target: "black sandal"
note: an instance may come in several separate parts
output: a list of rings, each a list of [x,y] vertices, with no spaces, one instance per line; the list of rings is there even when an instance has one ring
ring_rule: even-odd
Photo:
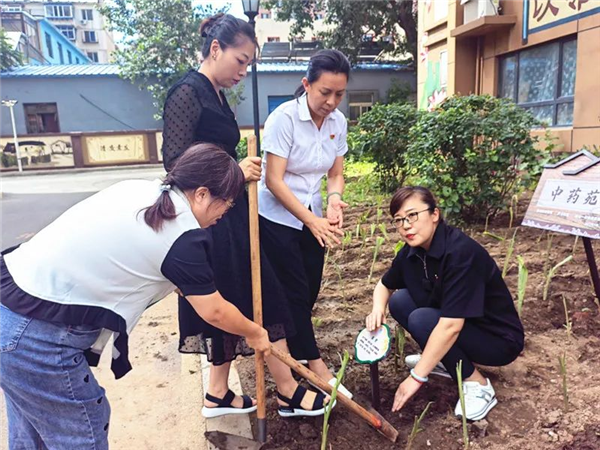
[[[252,399],[246,395],[242,395],[243,403],[242,408],[236,408],[231,405],[236,395],[233,391],[229,390],[222,399],[213,396],[208,393],[205,395],[205,399],[218,405],[215,407],[211,407],[203,406],[202,411],[202,416],[206,418],[212,418],[230,414],[247,414],[256,411],[258,405],[253,405]]]
[[[311,409],[308,410],[301,407],[301,402],[308,390],[305,387],[298,385],[291,399],[284,396],[281,393],[277,392],[277,396],[281,401],[286,402],[289,406],[279,406],[278,410],[278,414],[283,417],[319,416],[325,414],[325,407],[324,405],[325,395],[319,392],[316,393],[316,397]]]

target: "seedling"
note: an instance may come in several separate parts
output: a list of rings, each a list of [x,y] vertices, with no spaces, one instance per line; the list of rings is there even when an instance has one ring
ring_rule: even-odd
[[[569,406],[568,390],[567,373],[567,368],[566,353],[563,352],[562,356],[558,357],[559,364],[562,381],[562,392],[564,404],[565,411],[567,411]]]
[[[553,236],[552,233],[548,233],[547,238],[546,259],[545,257],[544,265],[542,273],[547,274],[550,264],[550,255]]]
[[[394,364],[397,372],[399,372],[401,364],[404,360],[406,337],[404,329],[399,325],[395,328],[395,340],[396,344],[394,354]]]
[[[505,238],[503,237],[487,231],[484,231],[483,234],[485,236],[491,237],[501,242],[505,242]]]
[[[514,247],[516,235],[518,228],[516,228],[511,239],[508,243],[507,251],[505,259],[504,264],[502,275],[503,279],[505,277],[508,271],[510,263],[514,249]]]
[[[311,319],[312,323],[315,328],[321,327],[323,324],[323,319],[316,317],[312,317]]]
[[[405,243],[405,242],[401,240],[399,241],[398,241],[394,248],[394,256],[396,256],[400,250],[404,247]]]
[[[372,223],[370,226],[370,238],[372,238],[376,230],[376,224]]]
[[[337,374],[335,384],[332,389],[330,399],[326,406],[325,411],[323,422],[322,440],[321,445],[321,450],[327,450],[327,438],[329,427],[328,421],[335,402],[337,396],[337,392],[338,388],[342,381],[346,367],[349,361],[349,354],[347,350],[344,350],[344,354],[342,360],[342,364],[340,369]]]
[[[324,261],[323,269],[324,271],[327,266],[328,261],[331,249],[331,247],[328,247],[327,250]]]
[[[552,279],[555,275],[558,269],[565,264],[569,262],[573,259],[573,255],[569,255],[569,256],[559,263],[550,269],[546,278],[546,279],[543,292],[543,300],[546,301],[548,297],[548,294],[550,283]]]
[[[344,236],[342,240],[342,245],[341,250],[343,254],[344,250],[344,249],[350,245],[352,240],[352,233],[349,231],[348,231],[344,233]]]
[[[575,236],[575,238],[572,250],[572,254],[574,255],[577,247],[579,236],[577,236],[579,235]]]
[[[565,314],[565,322],[564,326],[566,330],[568,339],[570,339],[572,330],[572,321],[570,320],[566,298],[564,294],[562,294],[562,297]]]
[[[424,409],[420,416],[415,416],[415,417],[412,429],[407,441],[406,450],[410,450],[412,447],[414,441],[419,432],[424,430],[420,428],[420,424],[427,412],[430,406],[434,402],[429,402]]]
[[[384,242],[386,240],[382,237],[377,237],[376,242],[373,253],[373,258],[371,267],[368,279],[368,283],[372,282],[371,281],[372,276],[374,268],[379,252],[381,246]]]
[[[368,236],[366,229],[363,227],[361,227],[360,232],[360,237],[362,241],[360,252],[361,252],[361,256],[366,244],[366,243]]]
[[[379,229],[386,240],[388,240],[388,235],[387,231],[386,226],[384,223],[380,223],[379,225]]]
[[[462,419],[463,431],[463,439],[464,449],[467,450],[469,449],[469,437],[468,433],[465,403],[462,378],[462,358],[458,363],[456,368],[458,388],[462,414],[461,415]]]
[[[518,291],[517,306],[517,310],[519,317],[521,317],[522,311],[526,290],[528,278],[528,270],[522,257],[517,255],[518,267]]]
[[[380,223],[383,214],[383,210],[379,207],[378,206],[376,213],[376,222],[379,223]]]

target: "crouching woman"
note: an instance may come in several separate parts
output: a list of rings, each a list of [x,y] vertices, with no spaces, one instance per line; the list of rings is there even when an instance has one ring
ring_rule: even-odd
[[[422,349],[422,354],[407,356],[406,363],[410,368],[410,375],[398,386],[391,411],[399,411],[433,374],[457,380],[457,365],[461,360],[466,419],[481,421],[497,403],[495,392],[489,380],[473,365],[504,366],[515,360],[523,349],[524,332],[510,293],[495,262],[483,247],[460,230],[445,224],[432,193],[426,187],[402,187],[394,194],[390,206],[392,221],[406,244],[393,261],[391,266],[376,286],[373,296],[373,311],[365,318],[368,330],[375,330],[384,323],[388,302],[391,315],[414,339]],[[459,400],[454,413],[461,417],[463,413]]]

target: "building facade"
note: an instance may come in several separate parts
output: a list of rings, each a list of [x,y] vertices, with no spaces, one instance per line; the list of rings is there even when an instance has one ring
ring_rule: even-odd
[[[433,109],[448,96],[459,94],[487,94],[511,99],[547,125],[565,152],[600,146],[600,78],[596,75],[600,62],[600,0],[452,0],[448,2],[431,0],[419,0],[419,23],[418,102],[421,109]],[[533,130],[533,134],[541,134],[542,130]]]
[[[290,37],[291,25],[291,21],[277,21],[276,18],[277,11],[273,10],[261,8],[256,19],[256,30],[257,40],[261,49],[265,43],[274,42],[291,42],[295,37]],[[310,41],[316,39],[318,33],[328,30],[324,22],[324,17],[323,13],[316,13],[313,25],[314,29],[307,29],[304,36],[300,39]]]
[[[0,5],[5,12],[13,12],[24,11],[37,18],[45,18],[50,22],[71,42],[87,55],[92,62],[107,63],[111,62],[111,54],[116,48],[112,34],[105,29],[105,20],[96,8],[102,4],[104,0],[75,0],[56,2],[52,1],[28,0],[0,0]]]

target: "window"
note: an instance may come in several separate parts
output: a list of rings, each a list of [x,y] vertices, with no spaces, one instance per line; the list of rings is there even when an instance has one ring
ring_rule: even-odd
[[[24,104],[24,108],[25,112],[27,133],[31,134],[60,132],[58,117],[57,104],[55,103],[39,103],[35,104]]]
[[[280,37],[268,37],[267,40],[267,42],[280,42]]]
[[[82,20],[87,20],[92,21],[93,19],[93,9],[82,9],[81,12],[81,16]]]
[[[271,14],[270,11],[260,12],[260,18],[263,19],[269,19],[271,18]]]
[[[576,39],[567,39],[548,44],[537,46],[500,59],[500,67],[498,93],[500,97],[510,98],[520,106],[529,111],[539,120],[551,126],[573,125],[573,111],[577,45]]]
[[[439,77],[440,81],[440,87],[447,87],[448,71],[448,54],[446,50],[440,52],[440,63],[439,67],[440,75]]]
[[[73,60],[72,62],[72,54],[68,49],[67,51],[67,59],[69,64],[72,64]]]
[[[91,59],[90,60],[96,63],[99,61],[98,58],[98,53],[96,52],[87,52],[87,56]]]
[[[80,64],[80,60],[77,56],[75,59],[75,63],[78,64]]]
[[[56,27],[67,39],[71,40],[75,40],[76,38],[75,29],[73,26],[63,25],[57,25]]]
[[[46,32],[45,33],[45,40],[48,53],[48,54],[52,59],[54,56],[53,51],[52,40],[51,36]]]
[[[63,49],[62,45],[59,43],[57,43],[57,47],[59,56],[60,64],[64,64],[64,60]]]
[[[317,20],[323,20],[324,18],[324,14],[320,12],[319,13],[315,13],[314,17],[316,21]]]
[[[73,18],[73,10],[71,5],[46,5],[45,7],[46,13],[46,17],[51,19],[66,18]]]
[[[22,6],[3,6],[2,9],[3,12],[22,12]]]
[[[98,42],[97,35],[95,31],[84,31],[84,42],[89,43],[96,43]]]
[[[349,120],[354,121],[358,120],[361,115],[367,112],[371,109],[375,102],[377,93],[373,91],[359,91],[355,92],[348,92],[349,114]]]
[[[281,95],[277,96],[268,96],[268,109],[270,115],[277,107],[286,102],[293,99],[295,97],[292,95]]]

